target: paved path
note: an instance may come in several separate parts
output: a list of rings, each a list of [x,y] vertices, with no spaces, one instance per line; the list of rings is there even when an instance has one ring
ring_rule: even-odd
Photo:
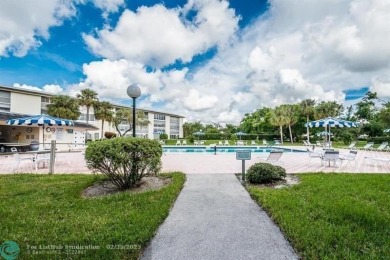
[[[278,259],[294,259],[298,258],[278,228],[267,215],[252,199],[233,174],[188,174],[186,183],[167,219],[159,229],[157,234],[145,251],[142,259],[253,259]]]

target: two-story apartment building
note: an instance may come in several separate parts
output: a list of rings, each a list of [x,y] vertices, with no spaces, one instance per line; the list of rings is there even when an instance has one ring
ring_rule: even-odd
[[[52,127],[44,129],[36,126],[10,126],[6,125],[6,120],[14,118],[32,115],[47,114],[47,106],[55,95],[41,91],[37,91],[20,88],[0,86],[0,142],[30,142],[34,140],[41,142],[50,142],[50,140],[56,140],[62,142],[85,143],[85,133],[87,130],[87,138],[94,140],[101,138],[101,130],[102,124],[101,120],[96,120],[93,109],[90,109],[89,121],[86,125],[86,107],[80,107],[81,117],[75,121],[75,126],[69,127]],[[146,109],[138,108],[136,110],[144,112],[149,122],[149,124],[136,127],[136,135],[143,138],[158,139],[160,133],[166,133],[169,138],[183,138],[183,116]],[[104,131],[117,132],[116,128],[111,123],[105,122],[103,128]],[[124,123],[119,126],[119,130],[123,133],[130,127]],[[123,109],[131,109],[130,107],[119,105],[114,105],[114,110]],[[133,131],[129,131],[126,135],[131,135]]]

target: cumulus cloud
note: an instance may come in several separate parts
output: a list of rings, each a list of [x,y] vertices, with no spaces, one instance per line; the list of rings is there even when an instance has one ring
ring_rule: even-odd
[[[125,5],[125,1],[123,0],[92,0],[93,4],[100,9],[103,10],[103,16],[106,17],[109,13],[113,13],[118,12],[119,8],[120,7]]]
[[[185,107],[190,110],[199,111],[210,109],[216,105],[219,99],[215,96],[201,96],[198,90],[191,89],[188,96],[183,100],[184,104],[184,108]]]
[[[142,96],[139,100],[140,106],[146,108],[158,107],[158,110],[184,115],[189,120],[201,120],[205,122],[238,123],[245,114],[263,106],[273,107],[285,103],[295,103],[307,98],[313,98],[319,101],[335,100],[342,103],[345,98],[344,90],[368,86],[382,97],[390,97],[390,80],[389,75],[390,53],[390,20],[386,16],[390,13],[388,0],[305,0],[299,1],[269,0],[269,11],[238,32],[238,17],[225,1],[205,0],[189,0],[185,6],[169,9],[161,4],[149,7],[141,7],[135,11],[125,10],[114,28],[106,27],[94,35],[83,35],[85,42],[92,51],[104,58],[83,65],[84,80],[69,87],[67,91],[74,94],[84,88],[91,88],[98,92],[101,99],[110,100],[116,103],[127,100],[126,87],[137,81],[141,86]],[[191,61],[195,55],[204,52],[217,45],[217,51],[213,58],[193,68],[169,69],[161,68],[178,60],[185,62]],[[96,5],[108,12],[116,12],[114,7],[96,1]],[[121,6],[121,1],[112,1],[115,7]]]
[[[14,82],[13,87],[17,88],[21,88],[29,90],[37,91],[41,91],[53,94],[60,94],[65,91],[64,90],[61,86],[52,84],[49,84],[45,85],[42,87],[33,86],[24,84],[15,83]]]
[[[39,1],[24,1],[23,4],[18,4],[17,1],[2,1],[0,11],[0,56],[7,56],[11,54],[20,57],[24,56],[31,48],[35,48],[41,45],[41,39],[49,39],[49,28],[53,26],[57,26],[61,24],[63,20],[76,14],[76,10],[73,1],[51,0],[41,0]]]
[[[179,60],[185,62],[191,61],[194,55],[203,53],[213,46],[224,47],[237,30],[239,17],[235,16],[234,11],[228,7],[228,1],[191,0],[182,8],[168,9],[162,5],[157,5],[150,7],[142,6],[135,12],[126,9],[122,14],[115,28],[105,28],[97,32],[97,36],[85,34],[82,36],[92,52],[108,59],[121,59],[123,58],[156,67],[162,67],[173,63]],[[194,11],[196,15],[191,21],[186,18],[190,11]]]

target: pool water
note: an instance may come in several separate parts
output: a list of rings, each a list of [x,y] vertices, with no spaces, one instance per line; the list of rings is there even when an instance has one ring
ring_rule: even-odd
[[[238,150],[251,150],[251,152],[256,153],[268,153],[273,150],[280,150],[284,152],[306,152],[302,150],[288,148],[278,147],[269,147],[247,146],[217,146],[217,153],[234,153]],[[163,146],[163,152],[166,153],[214,153],[214,146]]]

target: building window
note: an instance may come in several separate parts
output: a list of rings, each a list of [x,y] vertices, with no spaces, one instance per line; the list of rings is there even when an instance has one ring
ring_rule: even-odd
[[[156,120],[160,120],[165,121],[165,115],[159,114],[154,114],[154,119]]]
[[[42,96],[41,99],[41,103],[45,103],[50,104],[52,100],[51,99],[50,97],[46,97]]]
[[[94,138],[95,140],[99,140],[99,133],[94,133]]]
[[[79,120],[83,121],[87,121],[86,118],[87,120],[87,115],[85,113],[81,113],[78,119]],[[93,114],[89,114],[89,121],[95,121],[95,115]]]
[[[4,111],[9,112],[10,110],[10,101],[11,97],[10,92],[4,91],[0,91],[0,111]]]

